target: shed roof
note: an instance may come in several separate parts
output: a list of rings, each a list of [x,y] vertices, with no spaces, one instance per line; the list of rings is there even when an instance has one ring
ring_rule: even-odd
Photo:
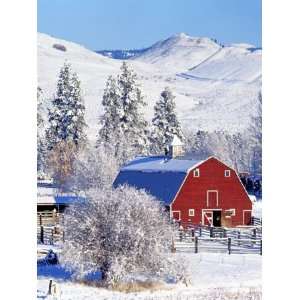
[[[180,188],[189,170],[202,162],[203,161],[176,159],[171,159],[164,156],[151,156],[149,157],[138,157],[130,162],[122,168],[114,182],[114,187],[126,184],[136,187],[138,189],[144,189],[149,193],[161,201],[166,205],[170,205]]]
[[[37,205],[69,205],[78,201],[84,201],[85,198],[77,195],[73,193],[59,193],[56,187],[52,184],[48,184],[46,185],[38,183],[37,192]]]

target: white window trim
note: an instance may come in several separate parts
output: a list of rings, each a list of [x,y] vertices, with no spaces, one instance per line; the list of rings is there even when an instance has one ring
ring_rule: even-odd
[[[236,209],[234,208],[230,209],[226,209],[225,212],[226,215],[226,212],[231,212],[233,213],[229,216],[231,217],[236,216]]]
[[[188,215],[190,216],[188,217],[194,217],[195,215],[195,210],[193,209],[189,209]]]
[[[181,211],[175,210],[173,211],[172,209],[172,218],[174,219],[174,214],[173,213],[176,212],[174,213],[179,213],[179,217],[178,221],[182,220],[181,219]]]
[[[226,169],[224,172],[224,176],[227,177],[231,177],[231,170]]]
[[[193,177],[200,177],[200,172],[199,168],[195,168],[197,169],[194,169],[193,173]]]

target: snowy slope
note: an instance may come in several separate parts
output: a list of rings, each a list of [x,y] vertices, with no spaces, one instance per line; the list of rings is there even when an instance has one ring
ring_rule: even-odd
[[[179,33],[169,38],[158,42],[152,46],[142,54],[132,59],[152,64],[160,67],[163,71],[172,73],[184,71],[205,60],[216,53],[221,49],[221,46],[209,38],[204,38],[192,37],[183,33]]]
[[[255,49],[254,46],[241,44],[241,45],[236,44],[236,45],[225,47],[221,49],[207,60],[198,64],[189,70],[190,71],[185,74],[199,78],[214,79],[230,81],[238,80],[239,81],[245,81],[250,82],[260,78],[261,74],[261,49]]]
[[[136,72],[148,105],[144,112],[146,117],[150,121],[153,115],[153,105],[157,100],[161,91],[168,85],[176,96],[176,101],[178,116],[184,127],[194,130],[201,128],[209,131],[225,129],[234,132],[244,130],[249,124],[251,114],[256,110],[257,95],[261,85],[260,80],[252,80],[261,74],[260,59],[260,51],[251,53],[247,45],[235,45],[223,48],[211,40],[204,38],[192,38],[181,34],[172,37],[165,41],[159,43],[147,50],[148,54],[127,61]],[[38,38],[38,83],[45,93],[46,98],[50,99],[54,95],[58,72],[65,61],[69,61],[81,80],[86,109],[86,120],[89,127],[88,135],[94,140],[98,129],[98,122],[99,116],[102,111],[101,100],[107,77],[118,73],[122,61],[105,57],[74,43],[54,38],[48,35],[39,33]],[[244,57],[251,57],[239,70],[234,62],[237,52],[237,59],[244,61]],[[66,46],[66,52],[53,48],[53,44],[60,44]],[[224,53],[223,58],[218,57],[220,53]],[[252,59],[253,54],[256,58]]]

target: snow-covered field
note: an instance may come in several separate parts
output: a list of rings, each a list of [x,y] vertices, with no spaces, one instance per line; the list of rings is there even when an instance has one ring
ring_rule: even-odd
[[[156,43],[140,56],[127,61],[138,75],[148,106],[145,110],[145,116],[150,121],[153,116],[153,105],[157,100],[161,91],[168,85],[176,96],[176,101],[178,116],[184,127],[191,129],[216,130],[241,131],[248,126],[252,115],[256,110],[258,92],[261,86],[261,50],[251,45],[238,44],[222,47],[214,41],[208,38],[191,37],[184,34],[177,34],[166,40]],[[53,96],[59,70],[65,61],[71,62],[73,69],[77,72],[82,84],[82,88],[86,106],[86,119],[89,126],[89,135],[91,139],[95,138],[98,128],[98,119],[102,109],[101,100],[107,77],[119,73],[121,61],[102,56],[75,43],[57,39],[45,34],[39,33],[38,38],[38,84],[44,91],[45,95],[48,99]],[[66,47],[66,51],[56,50],[52,44],[61,44]]]
[[[37,299],[45,299],[48,290],[49,278],[57,282],[61,291],[61,299],[79,300],[86,299],[96,300],[112,299],[116,300],[135,299],[166,299],[170,300],[191,299],[240,299],[238,300],[247,299],[261,299],[261,261],[262,257],[258,255],[235,255],[208,253],[203,253],[199,254],[175,254],[185,256],[190,269],[191,279],[191,284],[187,287],[182,284],[167,284],[158,290],[143,291],[138,293],[122,293],[101,288],[93,287],[71,281],[70,274],[57,266],[44,266],[38,267]],[[240,295],[236,298],[232,295]]]

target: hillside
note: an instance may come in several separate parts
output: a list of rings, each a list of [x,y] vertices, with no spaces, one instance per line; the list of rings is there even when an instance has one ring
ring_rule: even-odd
[[[222,46],[210,39],[190,37],[184,34],[178,34],[155,44],[143,52],[127,61],[136,72],[148,105],[145,111],[146,119],[151,120],[153,113],[153,106],[163,88],[167,85],[174,91],[178,114],[180,120],[185,128],[195,130],[200,128],[211,131],[224,129],[234,132],[244,130],[249,124],[251,115],[255,112],[258,92],[261,85],[261,50],[256,50],[250,45],[239,44],[228,46]],[[102,110],[101,100],[107,77],[118,73],[122,61],[103,56],[75,43],[54,38],[49,35],[38,33],[38,84],[44,91],[46,98],[50,99],[55,92],[55,86],[59,70],[65,61],[70,62],[80,78],[86,106],[86,119],[89,126],[89,136],[94,140],[98,127],[98,119]],[[65,46],[65,51],[53,47],[54,43]]]

